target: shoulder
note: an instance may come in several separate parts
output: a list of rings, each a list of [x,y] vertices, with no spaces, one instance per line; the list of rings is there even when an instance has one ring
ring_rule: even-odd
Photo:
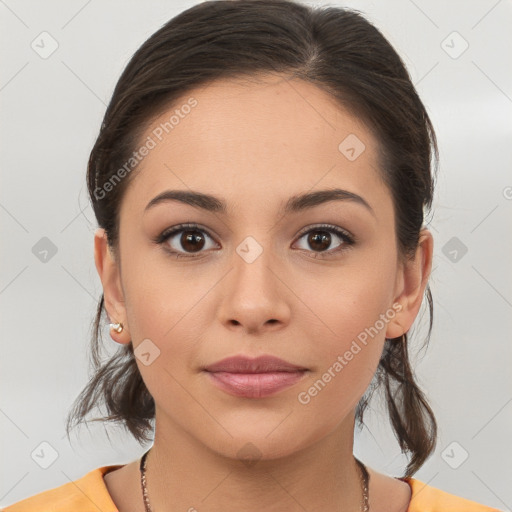
[[[409,484],[412,491],[411,500],[407,512],[458,512],[462,511],[467,512],[503,512],[498,509],[484,505],[474,501],[458,496],[428,485],[421,481],[410,477],[400,478]]]
[[[72,482],[69,482],[58,487],[45,491],[24,499],[1,509],[1,512],[39,512],[44,510],[44,512],[69,512],[71,509],[74,512],[89,512],[92,510],[100,510],[103,512],[117,512],[117,509],[109,494],[103,478],[104,474],[112,470],[120,467],[118,464],[114,466],[104,466],[93,470],[82,477]]]

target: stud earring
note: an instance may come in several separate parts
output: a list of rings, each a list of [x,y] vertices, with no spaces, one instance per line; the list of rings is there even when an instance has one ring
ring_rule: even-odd
[[[110,323],[110,329],[111,329],[117,332],[117,333],[121,333],[123,329],[123,324],[121,323]]]

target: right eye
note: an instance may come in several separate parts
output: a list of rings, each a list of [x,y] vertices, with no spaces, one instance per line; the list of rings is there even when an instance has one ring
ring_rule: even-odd
[[[181,224],[167,229],[158,236],[155,242],[159,244],[165,245],[165,249],[172,255],[177,258],[184,257],[194,257],[194,254],[202,252],[208,239],[213,241],[213,237],[210,236],[207,231],[197,224]]]

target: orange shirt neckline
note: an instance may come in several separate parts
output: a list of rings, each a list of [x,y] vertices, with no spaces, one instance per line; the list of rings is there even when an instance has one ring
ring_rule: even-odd
[[[107,473],[123,467],[123,465],[111,465],[109,466],[102,466],[91,472],[91,480],[94,480],[94,485],[97,485],[102,492],[101,499],[108,511],[115,512],[119,512],[109,493],[103,477]],[[416,497],[420,485],[422,487],[426,485],[422,482],[411,477],[394,477],[397,479],[405,482],[411,487],[411,501],[407,509],[407,512],[416,512],[416,508],[411,508],[412,499]]]
[[[108,490],[104,477],[107,473],[125,466],[120,464],[98,467],[76,480],[33,496],[2,509],[8,512],[33,512],[52,509],[58,512],[72,510],[83,512],[94,509],[104,512],[119,512]],[[412,477],[393,477],[408,484],[411,489],[411,498],[406,512],[458,512],[462,510],[466,512],[503,512],[497,509],[481,504],[428,485],[423,482]]]

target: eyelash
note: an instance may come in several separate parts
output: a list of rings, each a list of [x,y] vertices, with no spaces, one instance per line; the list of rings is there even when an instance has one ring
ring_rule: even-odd
[[[328,251],[321,252],[307,251],[314,253],[313,259],[325,259],[335,254],[344,252],[350,249],[356,243],[356,239],[346,231],[336,226],[326,224],[322,224],[317,226],[309,227],[298,234],[298,239],[302,238],[306,233],[317,231],[325,231],[336,234],[344,242],[338,248]],[[152,240],[155,244],[163,245],[170,238],[178,233],[189,230],[196,230],[207,234],[213,241],[214,237],[205,229],[198,224],[189,223],[177,225],[164,231]],[[165,249],[170,255],[176,258],[192,258],[197,257],[193,254],[185,254],[166,248]]]

